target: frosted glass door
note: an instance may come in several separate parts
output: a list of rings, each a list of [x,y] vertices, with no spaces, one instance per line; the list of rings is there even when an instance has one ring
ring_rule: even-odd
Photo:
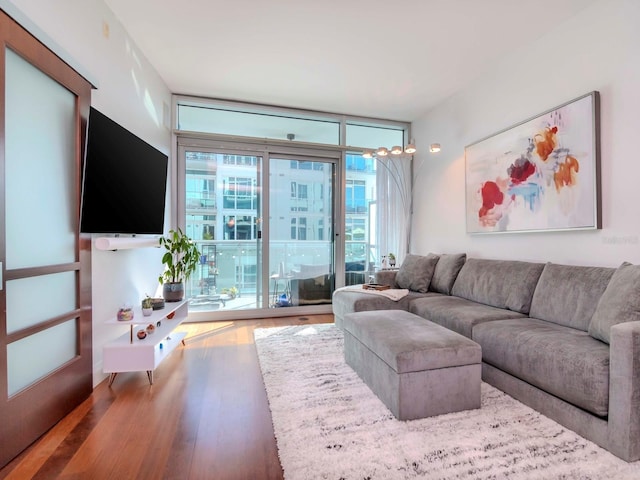
[[[84,142],[90,103],[91,84],[0,10],[0,194],[3,200],[0,210],[0,412],[1,425],[0,469],[89,396],[92,390],[90,237],[79,234],[79,211]]]
[[[6,49],[5,169],[6,221],[5,233],[7,270],[74,262],[76,249],[75,228],[74,165],[75,137],[75,95],[12,51]],[[67,311],[74,311],[77,305],[75,276],[72,272],[58,275],[71,275],[71,282],[58,280],[55,275],[34,275],[6,282],[8,333],[49,320],[52,315],[50,310],[35,307],[30,299],[37,298],[38,306],[59,305],[62,298],[66,301]],[[50,328],[46,334],[39,332],[40,341],[20,340],[21,348],[12,348],[7,360],[7,372],[12,384],[25,388],[71,359],[76,355],[76,329]],[[42,368],[26,368],[30,359],[42,353],[43,337],[48,345],[65,346],[55,355],[50,355]],[[23,325],[14,325],[13,319],[27,319]],[[40,311],[40,318],[33,319],[33,311]],[[10,396],[18,392],[9,390]],[[73,336],[69,342],[68,334]]]

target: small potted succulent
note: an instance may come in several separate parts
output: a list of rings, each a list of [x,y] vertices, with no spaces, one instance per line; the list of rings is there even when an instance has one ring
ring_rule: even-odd
[[[147,295],[141,302],[142,312],[144,316],[149,316],[152,314],[153,310],[153,305],[152,298]]]
[[[396,259],[395,254],[391,253],[389,253],[388,256],[389,266],[392,268],[394,268],[396,264]]]

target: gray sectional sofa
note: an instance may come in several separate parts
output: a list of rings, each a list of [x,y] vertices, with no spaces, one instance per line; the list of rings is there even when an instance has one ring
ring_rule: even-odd
[[[466,336],[479,344],[482,350],[482,379],[627,461],[640,460],[640,267],[625,263],[618,268],[609,268],[467,258],[464,254],[429,256],[408,255],[399,272],[385,271],[377,273],[376,282],[409,289],[409,295],[396,302],[385,297],[341,288],[333,294],[333,308],[336,325],[342,328],[344,314],[370,310],[405,310]]]

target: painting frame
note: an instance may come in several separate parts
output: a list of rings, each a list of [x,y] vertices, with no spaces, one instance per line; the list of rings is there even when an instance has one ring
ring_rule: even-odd
[[[465,221],[467,234],[524,233],[537,232],[591,230],[601,229],[600,140],[600,92],[592,91],[520,122],[465,147]]]

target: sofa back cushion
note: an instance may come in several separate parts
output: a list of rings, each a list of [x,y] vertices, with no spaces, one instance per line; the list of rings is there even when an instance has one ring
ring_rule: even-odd
[[[614,273],[599,301],[589,324],[588,331],[589,335],[608,344],[610,343],[610,330],[612,326],[621,323],[640,320],[640,275],[640,265],[634,265],[624,262]]]
[[[466,260],[457,277],[452,290],[453,295],[488,305],[527,314],[531,305],[531,301],[536,284],[544,267],[544,264],[518,261],[513,261],[478,259],[471,258]]]
[[[460,271],[466,260],[466,254],[462,253],[463,254],[440,254],[431,281],[429,290],[443,294],[450,295],[455,281]]]
[[[534,294],[530,312],[531,317],[540,319],[584,331],[586,332],[599,300],[606,288],[615,270],[611,268],[561,265],[550,263],[546,263]]]
[[[399,288],[408,289],[416,292],[427,293],[439,256],[431,254],[425,256],[408,254],[405,258],[395,278],[396,284]]]

